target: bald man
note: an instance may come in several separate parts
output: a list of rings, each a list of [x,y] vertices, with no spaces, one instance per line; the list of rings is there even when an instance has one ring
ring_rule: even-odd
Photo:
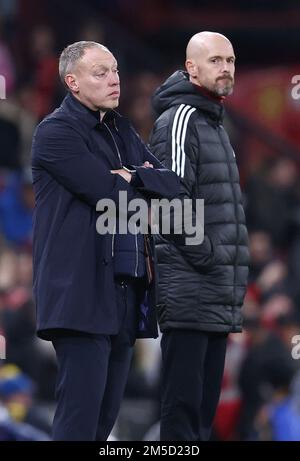
[[[181,182],[180,199],[190,198],[195,205],[197,199],[204,199],[204,238],[201,244],[188,245],[185,233],[159,236],[156,242],[159,281],[157,310],[162,337],[161,343],[163,364],[162,391],[161,440],[202,441],[210,438],[213,421],[219,399],[228,334],[241,331],[242,319],[241,310],[247,285],[248,261],[247,232],[235,155],[223,125],[224,99],[234,91],[235,54],[231,43],[224,35],[211,32],[202,32],[193,36],[187,45],[185,71],[177,71],[156,91],[153,100],[154,107],[159,116],[154,125],[150,143],[152,151],[165,166],[176,172]]]

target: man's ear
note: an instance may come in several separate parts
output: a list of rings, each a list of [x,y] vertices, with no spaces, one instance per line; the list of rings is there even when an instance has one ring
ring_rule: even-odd
[[[195,63],[193,59],[187,59],[185,63],[185,65],[186,69],[190,76],[194,78],[197,77],[197,68]]]
[[[74,74],[67,74],[64,79],[67,86],[71,91],[77,93],[79,90],[79,86],[76,78]]]

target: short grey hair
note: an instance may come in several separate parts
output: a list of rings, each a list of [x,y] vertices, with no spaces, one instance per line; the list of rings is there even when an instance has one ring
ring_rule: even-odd
[[[70,44],[66,47],[62,52],[59,59],[59,73],[61,81],[65,84],[65,79],[64,81],[66,75],[71,72],[74,66],[83,56],[86,50],[92,48],[100,48],[105,51],[109,52],[109,50],[103,45],[99,43],[92,41],[81,41]]]

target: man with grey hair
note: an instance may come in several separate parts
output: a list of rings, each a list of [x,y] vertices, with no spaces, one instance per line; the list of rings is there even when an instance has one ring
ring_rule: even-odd
[[[224,110],[223,99],[232,93],[234,83],[235,57],[232,45],[226,37],[218,33],[202,32],[193,36],[188,43],[186,53],[186,71],[177,71],[156,91],[153,101],[154,107],[159,116],[155,123],[150,144],[153,152],[165,165],[177,173],[181,181],[181,199],[189,198],[195,203],[197,199],[204,199],[204,241],[200,244],[191,246],[185,245],[185,235],[163,235],[156,242],[159,281],[157,311],[162,337],[161,343],[163,364],[162,381],[162,400],[161,439],[195,441],[209,439],[220,392],[228,333],[241,331],[241,309],[247,284],[248,262],[247,232],[235,155],[222,123]]]
[[[33,139],[32,154],[33,183],[36,199],[34,218],[33,258],[34,274],[33,286],[37,312],[37,332],[39,337],[52,341],[57,355],[58,367],[56,395],[58,402],[53,424],[53,440],[106,440],[117,417],[127,378],[134,343],[137,337],[157,337],[157,332],[154,306],[155,300],[153,264],[151,260],[151,237],[140,234],[120,234],[118,216],[112,233],[97,233],[96,226],[99,216],[96,205],[100,199],[109,199],[119,212],[119,193],[127,194],[127,199],[159,197],[173,198],[179,191],[179,182],[176,174],[164,168],[150,152],[127,121],[114,110],[119,104],[120,83],[116,58],[105,46],[94,42],[78,42],[68,46],[61,54],[59,68],[61,79],[69,91],[60,107],[42,121],[37,128]]]

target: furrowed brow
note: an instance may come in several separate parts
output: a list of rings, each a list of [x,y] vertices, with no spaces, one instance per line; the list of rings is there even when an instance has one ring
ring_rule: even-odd
[[[108,70],[108,67],[104,65],[98,64],[96,64],[92,66],[92,69],[95,70]]]

